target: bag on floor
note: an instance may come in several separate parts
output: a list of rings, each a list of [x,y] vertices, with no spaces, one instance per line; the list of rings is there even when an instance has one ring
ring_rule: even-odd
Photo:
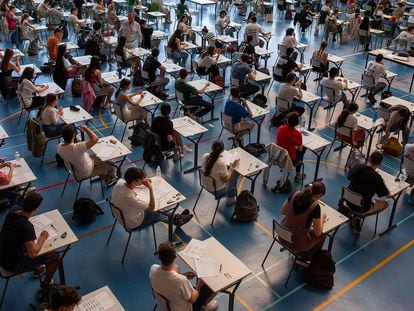
[[[75,201],[75,202],[73,206],[73,214],[72,219],[76,219],[82,223],[87,224],[91,223],[95,220],[98,215],[103,215],[104,213],[100,207],[91,199],[87,198],[80,198]]]
[[[321,250],[313,255],[308,270],[307,268],[306,279],[308,284],[318,289],[322,289],[329,290],[333,288],[334,282],[335,264],[330,253],[326,250]]]
[[[267,97],[261,94],[256,94],[252,101],[252,102],[257,105],[263,108],[266,108],[267,106]]]
[[[395,157],[399,157],[400,156],[403,149],[403,147],[396,137],[390,137],[386,143],[382,145],[382,148],[383,152],[387,154]]]
[[[46,142],[46,137],[43,131],[42,132],[41,124],[40,120],[36,118],[32,118],[27,121],[27,143],[28,149],[32,151],[32,155],[35,157],[39,157],[43,156]]]
[[[271,125],[275,127],[278,127],[282,125],[286,125],[287,123],[287,116],[285,113],[281,112],[276,112],[271,119]]]
[[[272,192],[277,193],[290,193],[292,190],[292,186],[291,182],[289,178],[287,178],[283,185],[280,185],[280,180],[277,181],[275,187],[271,189]]]
[[[385,91],[381,93],[381,100],[383,100],[389,97],[393,96],[393,95],[391,91]]]
[[[237,197],[234,211],[231,217],[231,222],[245,222],[254,221],[257,219],[259,212],[259,208],[256,200],[254,196],[251,192],[247,190],[243,190]]]
[[[28,51],[27,52],[29,56],[37,56],[39,52],[39,41],[37,40],[33,40],[35,41],[31,41],[28,47]]]
[[[138,146],[142,146],[144,141],[144,139],[146,132],[149,128],[149,126],[143,122],[136,122],[138,123],[134,126],[132,135],[128,138],[131,140],[131,145]]]
[[[144,86],[145,84],[144,80],[143,80],[141,71],[140,69],[136,69],[133,76],[133,80],[132,82],[134,86]]]
[[[353,175],[357,168],[361,167],[365,162],[364,155],[357,149],[356,148],[352,148],[348,156],[345,166],[344,170],[348,180],[351,180]]]
[[[158,135],[155,134],[148,129],[145,133],[145,135],[143,145],[143,158],[145,162],[146,163],[155,166],[160,166],[162,163],[164,158],[162,152]]]
[[[213,83],[214,83],[220,86],[221,88],[222,86],[222,91],[224,91],[225,82],[224,77],[220,76],[215,76],[213,79]]]
[[[81,97],[82,95],[81,80],[79,79],[74,79],[72,82],[71,88],[71,92],[73,97]]]
[[[265,148],[265,145],[260,143],[251,143],[243,147],[244,150],[256,157],[260,156],[262,154],[267,152]]]
[[[273,11],[266,14],[266,22],[269,23],[273,23]]]

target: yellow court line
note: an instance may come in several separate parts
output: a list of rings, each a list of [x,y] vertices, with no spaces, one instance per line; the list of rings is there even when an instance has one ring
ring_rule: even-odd
[[[370,276],[389,262],[412,246],[414,245],[414,240],[412,240],[400,248],[392,254],[383,260],[375,266],[369,270],[352,282],[335,294],[313,309],[313,311],[320,311],[332,302],[346,293],[354,287]]]
[[[108,128],[108,126],[104,120],[102,114],[102,110],[99,110],[98,116],[99,114],[99,119],[104,128],[104,129]]]
[[[243,305],[244,308],[248,311],[253,311],[253,308],[248,305],[238,294],[235,294],[235,297],[241,305]]]

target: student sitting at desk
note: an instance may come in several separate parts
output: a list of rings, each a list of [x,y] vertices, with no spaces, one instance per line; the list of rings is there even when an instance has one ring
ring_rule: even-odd
[[[316,59],[317,58],[319,60],[320,64],[320,68],[315,68],[314,66],[314,71],[315,69],[319,72],[323,73],[324,76],[327,76],[327,72],[329,68],[329,62],[328,60],[329,54],[326,50],[328,43],[325,41],[321,41],[319,49],[315,50],[312,55],[312,58]]]
[[[160,136],[161,142],[161,150],[164,151],[170,150],[176,146],[179,146],[181,154],[175,154],[174,156],[174,160],[179,160],[180,155],[182,154],[192,152],[192,150],[182,143],[180,135],[174,130],[173,126],[173,122],[170,120],[169,115],[171,112],[171,106],[167,103],[163,103],[160,108],[160,112],[161,114],[154,118],[151,124],[151,131]]]
[[[78,179],[86,179],[92,176],[99,176],[104,179],[107,187],[109,187],[116,183],[117,179],[116,173],[116,169],[114,165],[101,160],[95,155],[89,155],[87,151],[98,142],[98,138],[95,133],[85,126],[81,126],[80,129],[82,132],[86,133],[89,138],[88,140],[74,143],[75,137],[75,130],[73,125],[65,125],[62,130],[62,137],[64,141],[58,145],[57,152],[63,159],[67,168],[71,170],[70,163],[73,167],[74,173]]]
[[[230,19],[228,15],[227,17],[227,13],[225,10],[221,10],[223,11],[220,11],[219,15],[216,21],[216,28],[218,31],[220,35],[229,35],[233,37],[234,29],[235,28],[229,27],[230,21]]]
[[[239,52],[242,53],[246,54],[249,56],[249,60],[248,63],[251,64],[253,63],[254,64],[256,69],[260,68],[259,67],[258,61],[257,57],[258,58],[255,53],[255,48],[253,44],[252,43],[253,38],[251,35],[247,35],[245,39],[246,40],[242,42],[239,47]]]
[[[114,188],[112,193],[111,200],[114,205],[122,211],[126,227],[125,229],[132,230],[154,224],[159,221],[166,221],[166,216],[154,211],[156,204],[152,182],[151,180],[146,178],[146,174],[144,170],[136,167],[131,167],[126,170],[124,174],[124,179],[119,179]],[[174,220],[174,225],[181,226],[190,221],[193,216],[188,213],[188,209],[182,215],[176,214]],[[148,189],[149,195],[149,200],[142,198],[136,188],[142,186]],[[120,222],[122,225],[122,220],[118,219]]]
[[[58,95],[49,93],[51,94],[46,94],[45,105],[42,111],[41,116],[43,132],[44,130],[46,137],[55,137],[61,135],[62,130],[66,123],[58,123],[62,115],[63,117],[63,110],[62,106],[56,109],[58,102]]]
[[[240,92],[238,88],[232,87],[230,91],[230,96],[227,100],[224,107],[224,115],[231,117],[231,124],[228,124],[224,119],[224,123],[227,128],[231,128],[234,127],[235,132],[239,133],[235,136],[235,140],[239,143],[239,145],[243,146],[242,137],[248,134],[255,127],[255,122],[242,120],[243,119],[248,117],[252,117],[252,112],[245,99],[240,97]]]
[[[11,206],[19,205],[19,203],[21,199],[20,195],[17,193],[17,187],[13,187],[8,189],[2,190],[0,190],[0,198],[5,199],[8,201],[6,205],[5,202],[2,202],[2,206],[13,207]],[[0,186],[9,185],[11,182],[13,177],[14,169],[14,164],[9,162],[1,162],[0,165]]]
[[[188,18],[186,15],[182,15],[179,20],[178,24],[177,29],[181,30],[183,37],[187,36],[187,40],[192,40],[190,41],[194,44],[196,44],[196,36],[195,32],[192,31],[188,25]]]
[[[50,295],[50,302],[48,302],[48,309],[43,311],[73,311],[78,305],[81,302],[82,298],[77,289],[73,287],[62,285],[58,285],[54,290],[52,295]]]
[[[397,40],[399,39],[404,40],[407,42],[406,49],[407,53],[409,53],[409,55],[414,57],[414,25],[409,25],[406,30],[401,32],[396,39]]]
[[[153,48],[150,55],[146,58],[142,68],[142,70],[148,73],[149,82],[151,83],[151,91],[158,97],[163,99],[167,99],[168,95],[166,92],[165,88],[171,80],[165,77],[166,67],[159,62],[158,57],[160,52],[158,48]],[[157,70],[159,70],[159,74],[156,74]]]
[[[11,272],[19,274],[21,273],[34,271],[38,278],[42,270],[42,265],[46,266],[45,278],[41,283],[41,288],[45,290],[48,288],[57,269],[60,259],[60,255],[53,251],[43,255],[38,255],[47,240],[49,235],[47,231],[42,231],[38,237],[36,237],[34,226],[29,220],[30,217],[34,216],[43,199],[40,194],[32,192],[25,197],[21,208],[12,209],[6,216],[0,235],[0,266],[4,269]]]
[[[189,10],[187,5],[185,4],[185,0],[180,0],[176,7],[177,19],[178,19],[183,15],[187,15],[189,23],[189,26],[191,26],[192,20],[192,18]]]
[[[358,123],[358,119],[354,115],[358,110],[359,106],[355,103],[351,102],[346,109],[343,109],[339,116],[337,120],[337,135],[344,141],[348,143],[356,148],[360,148],[364,145],[365,139],[365,131],[362,129],[357,129]],[[349,137],[349,130],[352,130],[352,137]]]
[[[13,92],[14,94],[13,88],[16,89],[18,79],[12,77],[13,70],[18,73],[21,70],[19,60],[19,55],[14,56],[15,62],[12,61],[14,53],[13,49],[8,48],[4,51],[4,55],[0,65],[1,72],[0,75],[0,88],[2,96],[9,98],[13,97]]]
[[[338,68],[334,67],[332,67],[329,71],[329,77],[327,78],[323,78],[322,85],[325,89],[324,90],[324,94],[327,94],[326,89],[330,89],[334,91],[335,98],[332,98],[328,97],[329,100],[336,102],[342,101],[344,109],[348,106],[349,102],[349,101],[345,93],[344,94],[344,89],[348,89],[348,80],[344,79],[342,84],[342,79],[338,79],[339,72]],[[331,95],[330,92],[329,95]]]
[[[302,139],[302,133],[295,127],[299,125],[299,115],[295,112],[290,112],[287,116],[287,125],[281,125],[278,129],[276,140],[276,145],[277,145],[287,150],[294,166],[296,167],[296,171],[295,182],[298,182],[305,178],[306,178],[306,174],[301,174],[301,168],[303,164],[303,157],[304,153]]]
[[[366,69],[366,73],[371,77],[373,78],[373,86],[367,96],[370,101],[371,105],[375,105],[376,103],[375,95],[383,91],[387,85],[385,82],[379,81],[380,76],[381,77],[385,78],[387,76],[387,72],[384,66],[383,59],[383,55],[381,54],[377,54],[375,58],[375,61],[370,61],[367,65]]]
[[[224,144],[220,139],[213,142],[211,148],[211,152],[203,155],[202,160],[202,170],[204,173],[202,176],[202,183],[204,188],[210,192],[215,192],[217,198],[227,195],[226,205],[234,205],[236,201],[237,188],[237,180],[239,175],[235,170],[239,162],[239,159],[235,159],[228,168],[224,160],[223,152],[224,150]],[[210,177],[205,177],[204,175],[208,176]],[[214,182],[213,184],[212,178]]]
[[[143,119],[147,125],[148,123],[148,111],[141,107],[140,108],[140,104],[144,97],[144,93],[140,90],[133,93],[127,94],[127,93],[131,88],[131,82],[128,78],[123,78],[120,82],[119,87],[115,94],[115,99],[114,104],[120,106],[123,114],[124,120],[134,120]],[[141,95],[139,98],[134,100],[133,97],[137,95]]]
[[[188,57],[189,54],[185,52],[184,47],[185,49],[185,43],[182,43],[181,40],[183,33],[180,29],[176,29],[168,41],[167,46],[170,50],[171,48],[172,57],[174,61],[179,63],[181,67],[185,67],[186,61]]]
[[[286,55],[279,57],[278,59],[275,67],[277,67],[282,69],[282,74],[281,76],[277,76],[275,72],[275,68],[273,68],[274,76],[276,81],[285,82],[288,74],[294,71],[294,70],[299,71],[303,66],[303,64],[298,64],[294,61],[293,57],[294,53],[294,49],[290,47],[286,49]]]
[[[155,264],[150,267],[149,278],[157,301],[164,311],[165,301],[161,296],[168,300],[171,310],[188,311],[213,311],[219,308],[217,300],[212,300],[216,294],[199,278],[195,289],[189,280],[197,276],[192,272],[180,273],[180,267],[174,262],[177,256],[174,245],[170,242],[164,242],[159,245],[158,250],[158,257],[161,261],[161,265]]]
[[[40,93],[48,89],[48,85],[42,85],[36,86],[31,82],[34,78],[34,69],[31,67],[26,67],[20,77],[18,81],[18,85],[17,92],[21,97],[25,108],[31,108],[42,107],[44,104],[45,98],[40,96],[32,96],[33,93]]]
[[[206,50],[201,54],[200,58],[197,63],[198,65],[198,73],[202,75],[207,74],[209,74],[212,80],[217,76],[219,75],[219,70],[217,64],[217,62],[221,54],[221,50],[216,51],[216,49],[212,46],[208,46]],[[216,56],[214,55],[216,52]]]
[[[48,13],[49,21],[49,25],[50,23],[51,27],[57,27],[61,25],[62,24],[62,20],[63,14],[60,10],[59,12],[58,8],[59,4],[55,1],[51,3],[51,7]]]
[[[140,65],[140,63],[139,58],[127,50],[126,45],[127,40],[126,37],[122,36],[120,37],[119,37],[117,46],[115,50],[115,55],[117,63],[120,68],[131,68],[131,70],[132,76]]]
[[[270,36],[271,32],[266,31],[264,27],[258,24],[257,25],[257,20],[256,16],[254,16],[250,18],[250,23],[246,26],[245,31],[245,35],[243,36],[251,35],[253,39],[252,42],[253,45],[260,45],[259,34],[263,35],[264,36]]]
[[[76,77],[79,73],[81,67],[78,62],[75,61],[70,53],[66,52],[67,48],[66,44],[60,44],[58,48],[58,52],[55,65],[55,69],[53,71],[53,81],[60,87],[64,90],[66,89],[67,81],[72,78]]]
[[[253,81],[256,77],[256,71],[251,68],[250,67],[247,62],[249,61],[249,56],[243,53],[240,58],[240,62],[237,62],[233,64],[231,72],[231,77],[239,81],[239,87],[241,95],[246,98],[256,93],[260,90],[259,86],[248,82],[247,77]]]
[[[302,256],[308,259],[322,248],[325,238],[323,231],[324,222],[326,221],[326,215],[321,213],[321,209],[318,203],[321,197],[325,194],[326,190],[325,185],[321,182],[314,182],[310,185],[304,188],[304,190],[296,192],[284,203],[281,210],[281,214],[286,216],[282,222],[282,224],[289,230],[293,232],[293,244],[283,240],[283,238],[279,237],[283,242],[283,243],[288,245]]]
[[[295,98],[302,99],[303,96],[301,87],[302,81],[291,71],[286,78],[286,83],[282,83],[279,88],[278,97],[287,101],[291,106],[291,107],[288,111],[284,111],[284,113],[288,113],[293,111],[297,112],[300,117],[305,111],[305,109],[294,104]]]
[[[210,84],[208,81],[201,89],[197,89],[186,82],[186,80],[188,73],[186,69],[181,69],[179,72],[179,78],[175,85],[177,91],[182,93],[184,97],[184,106],[199,106],[198,110],[193,114],[197,117],[200,118],[214,109],[214,105],[210,103],[205,101],[199,94],[203,94]]]

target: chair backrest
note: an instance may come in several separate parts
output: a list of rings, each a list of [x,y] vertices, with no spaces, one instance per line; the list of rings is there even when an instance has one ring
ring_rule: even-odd
[[[167,46],[163,46],[165,47],[165,53],[167,58],[173,58],[173,52],[171,48]]]
[[[194,60],[192,62],[192,67],[193,65],[194,72],[198,73],[199,67],[198,66],[198,62]]]
[[[240,80],[235,78],[231,77],[231,85],[235,87],[240,87]]]
[[[353,132],[353,128],[345,126],[338,128],[338,124],[336,124],[335,127],[335,136],[337,140],[343,141],[347,143],[352,142]],[[340,130],[339,134],[342,136],[338,136],[338,129],[340,129]],[[344,136],[346,137],[343,137]]]
[[[381,118],[383,118],[386,123],[389,119],[390,117],[390,112],[385,108],[379,105],[377,108],[378,117]]]
[[[232,63],[239,62],[240,62],[241,56],[244,53],[240,52],[234,52],[232,56]]]
[[[311,62],[311,66],[317,69],[321,70],[322,68],[325,64],[324,60],[320,57],[316,56],[313,56],[311,59],[310,64]]]
[[[355,192],[346,187],[343,187],[342,190],[342,199],[347,203],[349,203],[357,207],[363,208],[364,204],[364,199],[362,195]]]
[[[361,83],[362,81],[362,86],[366,88],[373,88],[375,85],[375,80],[373,76],[366,71],[362,74]]]
[[[204,188],[209,192],[215,195],[216,191],[217,193],[216,182],[214,178],[210,176],[205,174],[203,170],[200,167],[199,170],[199,180],[200,186]],[[204,187],[209,183],[211,183],[213,186],[214,191],[212,192],[206,188]]]
[[[19,92],[15,92],[17,93],[17,97],[19,102],[19,104],[22,110],[23,109],[27,109],[24,102],[23,98]]]
[[[81,179],[76,175],[74,166],[71,162],[65,161],[64,162],[65,166],[69,173],[74,176],[74,177],[77,182],[81,182],[81,181],[89,178],[89,177],[82,179]]]
[[[221,35],[223,35],[223,31],[222,27],[218,24],[215,24],[215,28],[216,34]]]
[[[176,90],[176,96],[177,100],[181,101],[182,103],[184,100],[184,94],[181,92]]]
[[[154,290],[153,289],[154,296],[157,303],[157,309],[159,306],[159,310],[164,311],[171,311],[170,303],[169,303],[168,299],[164,296],[160,294]]]
[[[150,80],[148,71],[141,70],[141,75],[144,80]]]
[[[414,160],[410,159],[407,155],[406,153],[402,158],[402,162],[401,167],[405,169],[408,178],[413,179],[414,177]],[[406,147],[408,145],[407,143]]]
[[[334,89],[329,87],[325,86],[322,85],[322,94],[326,95],[330,101],[335,101],[336,97],[336,94]]]
[[[128,230],[126,227],[126,225],[124,215],[122,210],[114,204],[111,200],[111,198],[108,199],[108,200],[111,210],[111,212],[113,216],[121,225],[127,232]]]
[[[221,115],[221,121],[222,127],[231,132],[234,132],[234,127],[232,121],[232,117],[228,115],[226,115],[222,110]]]
[[[396,40],[399,47],[405,49],[406,49],[408,44],[406,40],[402,39],[398,39]]]
[[[121,106],[115,103],[114,102],[113,106],[115,114],[122,122],[125,122],[125,120]]]
[[[278,55],[279,57],[284,56],[286,55],[287,47],[285,45],[279,44],[278,45]]]
[[[279,237],[286,241],[290,243],[293,243],[293,232],[288,229],[276,220],[274,218],[273,223],[273,238],[276,239]]]
[[[291,107],[291,103],[283,98],[277,97],[275,99],[275,106],[277,110],[283,112],[288,111]]]

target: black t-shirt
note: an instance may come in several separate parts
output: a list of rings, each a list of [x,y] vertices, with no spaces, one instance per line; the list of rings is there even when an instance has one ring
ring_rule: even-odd
[[[35,230],[33,224],[24,216],[19,214],[17,210],[13,210],[8,213],[5,219],[0,235],[0,264],[4,269],[12,271],[17,267],[20,259],[26,251],[25,244],[27,242],[36,240]]]
[[[155,58],[151,56],[148,56],[143,65],[143,71],[144,71],[148,72],[149,76],[151,82],[155,81],[156,77],[156,71],[161,65],[161,63]]]
[[[364,211],[370,210],[371,206],[372,198],[376,193],[379,197],[386,196],[389,192],[381,176],[371,167],[367,165],[361,165],[355,168],[351,176],[351,181],[348,189],[360,194],[364,197]]]
[[[141,31],[143,39],[143,43],[142,41],[143,48],[150,49],[151,49],[151,37],[153,33],[153,28],[147,27],[141,27]]]
[[[249,55],[250,56],[255,53],[255,51],[254,46],[250,45],[249,43],[244,41],[244,42],[241,43],[239,50],[241,52]]]
[[[281,59],[285,60],[280,62],[281,64],[282,69],[283,77],[285,77],[297,67],[297,65],[295,61],[291,59],[286,56],[281,57]],[[279,67],[279,62],[278,65]]]
[[[309,227],[311,224],[313,219],[319,219],[321,216],[321,211],[320,206],[318,203],[309,215],[306,222],[306,227]],[[307,211],[307,210],[313,203],[313,202],[310,204],[294,204],[293,207],[294,213],[295,215],[299,215]],[[293,195],[293,194],[288,198],[288,199],[289,204],[291,199]]]
[[[151,131],[160,136],[161,140],[161,148],[164,152],[164,150],[168,150],[174,147],[175,143],[172,141],[168,141],[167,139],[167,135],[171,135],[174,133],[172,121],[168,118],[163,116],[157,116],[152,122],[151,127]]]

